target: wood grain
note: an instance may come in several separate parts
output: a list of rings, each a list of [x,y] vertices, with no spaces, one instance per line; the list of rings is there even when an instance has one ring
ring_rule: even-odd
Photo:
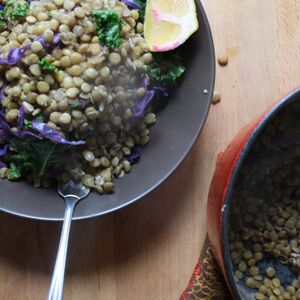
[[[212,107],[203,133],[189,156],[169,180],[142,202],[109,216],[73,224],[65,291],[65,299],[70,300],[102,299],[109,300],[168,300],[178,299],[188,281],[198,257],[206,234],[206,203],[209,185],[213,173],[216,156],[231,140],[241,127],[260,114],[266,107],[298,85],[300,81],[300,2],[296,0],[202,0],[206,10],[212,26],[217,54],[228,53],[230,62],[226,68],[218,67],[216,88],[223,94],[221,103]],[[0,214],[0,299],[11,300],[44,299],[47,291],[60,230],[60,224],[35,222]]]

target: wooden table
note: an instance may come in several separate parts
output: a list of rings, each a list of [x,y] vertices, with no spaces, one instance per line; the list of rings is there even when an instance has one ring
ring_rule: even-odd
[[[228,52],[230,61],[227,67],[217,67],[217,79],[216,88],[223,94],[221,103],[212,107],[205,127],[200,138],[189,156],[170,179],[143,201],[112,215],[74,224],[70,245],[70,252],[65,289],[65,300],[92,300],[96,299],[115,300],[177,300],[184,289],[199,255],[206,233],[206,202],[209,185],[214,169],[216,155],[228,144],[239,129],[261,113],[266,107],[298,85],[300,80],[300,0],[203,0],[213,31],[217,55]],[[60,224],[29,221],[2,214],[0,218],[0,299],[11,300],[44,299],[47,291],[60,230]]]

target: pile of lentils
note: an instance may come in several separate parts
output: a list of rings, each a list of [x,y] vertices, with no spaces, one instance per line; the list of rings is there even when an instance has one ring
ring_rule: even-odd
[[[230,206],[229,247],[232,265],[238,287],[253,295],[255,299],[300,299],[300,117],[300,103],[296,102],[284,108],[262,131],[246,158],[238,176],[238,180],[234,190],[233,199]]]
[[[156,116],[149,108],[141,118],[133,118],[133,110],[137,101],[145,96],[146,90],[141,83],[146,71],[146,66],[153,60],[143,36],[143,25],[137,10],[130,9],[122,2],[114,0],[55,0],[51,1],[31,1],[26,16],[15,20],[0,32],[0,57],[6,57],[11,49],[31,45],[19,63],[11,66],[0,65],[0,71],[4,76],[1,81],[1,85],[4,90],[2,105],[7,122],[15,128],[19,117],[20,106],[23,105],[28,120],[42,117],[46,124],[67,138],[72,137],[83,140],[85,145],[73,148],[64,161],[64,169],[56,176],[58,181],[66,182],[75,177],[82,180],[84,184],[95,189],[100,193],[113,191],[114,187],[113,178],[120,178],[131,170],[130,156],[137,145],[144,146],[149,142],[149,127],[156,122]],[[116,49],[110,48],[100,42],[93,15],[93,10],[106,10],[114,12],[120,17],[122,24],[120,35],[122,42]],[[54,184],[49,174],[45,173],[38,184],[48,187]],[[41,65],[44,59],[56,72],[43,72]],[[60,38],[60,47],[51,47],[57,34]],[[4,167],[0,171],[2,179],[8,176],[8,168]],[[49,47],[45,47],[38,37],[42,37]],[[29,173],[26,180],[33,181],[33,177]]]

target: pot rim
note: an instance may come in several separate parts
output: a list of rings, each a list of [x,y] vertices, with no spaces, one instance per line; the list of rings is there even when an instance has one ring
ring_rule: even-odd
[[[230,289],[234,299],[243,299],[237,287],[237,285],[234,279],[234,273],[230,258],[229,247],[228,233],[229,213],[230,203],[234,189],[235,184],[239,175],[239,172],[250,150],[256,141],[262,131],[269,122],[272,119],[285,107],[297,100],[300,96],[300,87],[298,87],[278,101],[259,118],[249,136],[241,147],[234,160],[230,174],[224,191],[222,212],[221,217],[221,236],[222,256],[224,264],[227,281],[230,286]]]

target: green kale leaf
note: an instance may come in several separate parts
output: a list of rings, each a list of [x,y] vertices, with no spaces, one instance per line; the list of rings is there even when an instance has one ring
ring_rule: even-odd
[[[70,146],[66,145],[52,143],[51,141],[45,140],[39,140],[32,138],[16,138],[11,141],[10,146],[10,151],[13,153],[10,158],[11,162],[9,172],[10,176],[9,177],[15,180],[23,176],[27,173],[33,173],[35,180],[41,179],[39,178],[44,175],[44,174],[49,167],[53,165],[61,158],[62,154],[68,150]]]
[[[142,9],[140,10],[139,11],[139,18],[140,22],[144,23],[145,13],[146,5],[146,1],[144,0],[136,0],[134,1],[140,5]]]
[[[76,103],[72,103],[70,106],[70,111],[76,110],[80,110],[82,108],[79,102],[74,102]]]
[[[16,180],[20,179],[22,175],[21,176],[21,171],[12,161],[10,164],[10,167],[8,171],[8,175],[7,175],[9,180]]]
[[[39,121],[43,121],[41,122],[45,121],[45,117],[41,111],[40,113],[35,116],[34,119]]]
[[[29,9],[29,4],[26,2],[20,3],[20,1],[10,0],[6,3],[4,10],[4,15],[9,17],[9,18],[13,20],[17,20],[21,18],[26,16],[27,12]]]
[[[4,10],[1,10],[0,13],[0,30],[2,31],[6,29],[6,21],[4,17]]]
[[[104,43],[107,47],[113,49],[118,47],[121,45],[122,41],[120,34],[122,27],[121,19],[120,18],[116,12],[110,11],[98,10],[94,10],[93,15],[95,19],[96,28],[97,30],[100,42]]]
[[[57,72],[58,70],[55,66],[48,62],[46,58],[42,58],[44,59],[38,60],[38,64],[42,71],[43,71],[47,73],[53,74]]]
[[[26,16],[27,12],[29,9],[29,4],[25,1],[23,1],[9,0],[4,6],[2,10],[0,10],[0,31],[2,31],[6,29],[7,28],[8,20],[9,19],[13,20],[17,20]]]
[[[153,53],[153,61],[147,65],[147,72],[151,80],[155,82],[155,83],[159,83],[167,87],[170,86],[175,85],[180,77],[182,76],[185,71],[185,68],[182,63],[181,58],[177,54],[173,55],[170,53],[165,54],[161,53]]]

